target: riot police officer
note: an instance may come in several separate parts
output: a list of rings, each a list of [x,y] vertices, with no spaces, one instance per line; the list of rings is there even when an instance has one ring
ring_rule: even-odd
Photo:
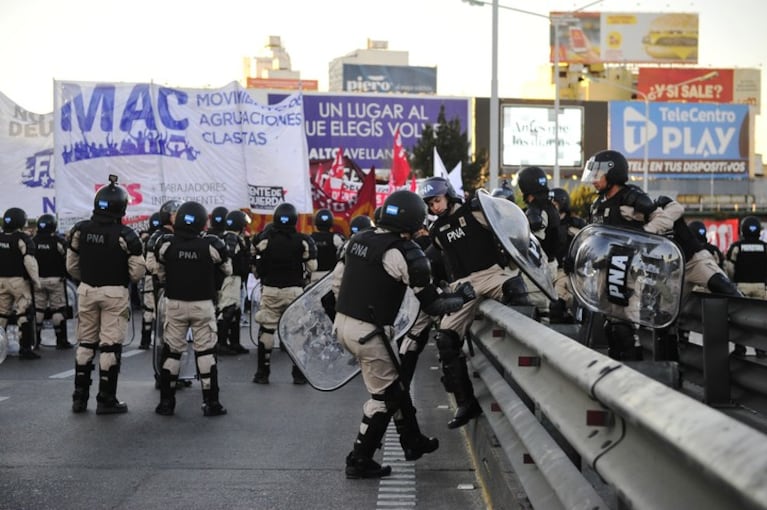
[[[57,220],[52,214],[43,214],[38,218],[36,234],[33,239],[36,248],[35,257],[38,263],[40,280],[40,287],[34,291],[35,299],[37,334],[37,339],[39,344],[44,317],[49,313],[55,333],[57,349],[67,349],[71,348],[68,338],[65,319],[68,312],[66,294],[66,242],[63,236],[57,234]]]
[[[162,237],[156,245],[157,275],[158,281],[164,284],[166,317],[164,321],[163,334],[164,343],[161,358],[159,379],[160,393],[160,402],[155,410],[158,415],[174,415],[176,382],[180,371],[180,359],[187,347],[186,333],[191,328],[197,368],[202,388],[203,400],[202,408],[204,416],[218,416],[228,413],[219,400],[218,370],[216,360],[216,314],[214,302],[217,293],[215,272],[220,272],[227,276],[231,274],[232,270],[224,243],[219,237],[211,235],[201,235],[207,222],[207,212],[201,204],[189,200],[179,207],[174,222],[174,233]]]
[[[19,342],[19,359],[25,360],[38,359],[39,355],[33,351],[36,339],[35,328],[35,310],[32,302],[33,290],[40,287],[38,263],[35,257],[36,249],[32,238],[22,230],[26,227],[27,217],[26,212],[15,206],[5,211],[2,221],[2,231],[0,235],[0,326],[5,328],[10,318],[15,315],[20,335]]]
[[[140,297],[142,306],[142,336],[140,342],[139,349],[145,350],[150,348],[152,337],[152,330],[155,313],[155,298],[153,277],[148,271],[144,276],[141,281]],[[139,237],[143,246],[145,260],[147,255],[147,244],[153,233],[159,229],[162,225],[159,212],[155,212],[150,217],[148,221],[147,230],[139,232]]]
[[[740,230],[741,239],[731,244],[727,252],[725,263],[728,274],[745,296],[760,299],[767,299],[767,292],[764,287],[767,280],[767,244],[759,238],[762,227],[760,220],[752,215],[741,219]]]
[[[559,212],[560,224],[559,234],[560,238],[557,256],[557,272],[554,281],[555,289],[558,297],[557,301],[551,303],[550,310],[550,319],[551,323],[562,322],[569,322],[573,320],[571,312],[574,304],[574,297],[569,279],[564,269],[565,263],[571,242],[580,230],[587,225],[584,219],[572,213],[569,193],[564,188],[555,188],[551,190],[552,202]]]
[[[462,346],[465,333],[475,314],[476,308],[483,298],[493,298],[508,304],[517,304],[519,299],[526,299],[527,290],[520,276],[514,274],[507,266],[508,261],[499,250],[495,236],[490,229],[476,197],[465,203],[447,179],[440,177],[430,177],[421,184],[421,195],[431,214],[437,216],[430,229],[433,246],[441,252],[443,261],[453,289],[465,282],[471,283],[480,299],[472,301],[455,313],[442,317],[435,337],[443,372],[442,381],[446,391],[455,395],[457,407],[454,417],[447,425],[451,429],[460,427],[481,414],[481,408],[475,396]]]
[[[270,360],[274,342],[274,333],[283,312],[292,301],[300,295],[308,282],[306,276],[317,269],[317,255],[316,246],[311,237],[296,231],[298,216],[295,206],[289,203],[281,203],[274,209],[272,225],[261,233],[252,249],[256,270],[262,284],[260,307],[254,318],[259,324],[257,353],[259,365],[252,381],[258,384],[269,384]],[[293,383],[298,384],[305,384],[306,380],[300,370],[294,365],[292,371]]]
[[[360,231],[349,240],[344,260],[339,262],[333,272],[334,290],[337,295],[334,324],[339,342],[360,361],[363,380],[371,397],[363,407],[363,418],[352,450],[346,458],[346,478],[375,478],[389,475],[392,469],[372,459],[393,416],[406,460],[415,460],[439,447],[438,439],[422,435],[416,417],[416,411],[399,370],[398,358],[390,342],[391,327],[401,305],[408,286],[412,287],[426,312],[435,315],[455,311],[474,296],[470,286],[464,286],[457,294],[439,294],[432,283],[428,260],[418,245],[410,238],[422,225],[427,212],[419,196],[409,191],[399,189],[386,198],[376,230]]]
[[[715,245],[709,242],[707,236],[707,229],[704,223],[699,220],[689,222],[688,226],[694,235],[698,240],[713,256],[718,266],[724,268],[724,263],[725,261],[724,256],[719,248]],[[728,276],[733,277],[729,273]]]
[[[164,202],[158,212],[152,215],[152,221],[160,226],[152,226],[152,230],[143,244],[146,263],[146,272],[144,286],[144,291],[150,290],[151,294],[144,294],[144,312],[142,318],[142,336],[139,349],[148,349],[151,343],[152,333],[154,326],[157,295],[159,286],[156,281],[156,265],[155,252],[156,244],[162,236],[173,233],[173,225],[176,213],[182,202],[179,200],[174,199]]]
[[[518,184],[523,200],[526,205],[525,212],[532,234],[537,237],[547,258],[548,268],[552,281],[556,278],[557,266],[556,254],[558,254],[561,235],[559,213],[550,199],[547,176],[541,168],[533,166],[522,169],[518,176]],[[529,296],[542,315],[548,315],[550,306],[548,299],[539,291],[533,290]],[[532,290],[535,286],[531,284],[527,288]]]
[[[246,284],[251,271],[251,248],[249,238],[245,236],[245,231],[251,220],[249,216],[240,210],[235,210],[228,213],[225,220],[226,229],[222,237],[232,265],[232,272],[221,281],[217,304],[218,330],[218,349],[221,354],[246,354],[250,351],[241,345],[240,338],[240,333],[242,313],[241,302],[242,287]]]
[[[211,211],[207,233],[213,235],[220,237],[222,237],[226,229],[226,219],[229,212],[227,208],[222,206],[218,206]]]
[[[95,196],[93,213],[91,219],[78,222],[70,230],[66,264],[70,275],[81,282],[78,287],[78,345],[75,356],[75,375],[72,411],[76,413],[86,412],[95,354],[99,350],[99,391],[97,395],[97,414],[114,414],[127,412],[127,405],[116,398],[117,384],[121,361],[122,345],[129,316],[130,298],[128,286],[144,276],[146,269],[141,242],[136,232],[128,226],[122,225],[121,221],[125,214],[128,202],[128,192],[117,184],[117,176],[110,175],[109,184],[98,190]]]
[[[322,278],[335,267],[337,254],[345,240],[343,236],[337,233],[332,231],[334,220],[332,212],[328,209],[321,209],[316,212],[314,219],[315,232],[311,234],[317,248],[317,270],[311,273],[311,280],[316,281]]]

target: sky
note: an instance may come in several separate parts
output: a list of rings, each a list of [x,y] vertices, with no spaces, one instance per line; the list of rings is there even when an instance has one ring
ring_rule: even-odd
[[[291,58],[292,67],[305,79],[318,79],[320,91],[327,90],[329,61],[366,46],[367,39],[388,41],[390,50],[408,51],[410,65],[438,67],[438,95],[489,97],[491,70],[491,6],[473,6],[461,0],[278,0],[218,0],[214,2],[191,2],[187,0],[1,0],[0,5],[0,92],[34,114],[53,111],[53,80],[119,82],[152,82],[179,87],[217,87],[242,79],[243,57],[261,53],[270,35],[278,35]],[[766,2],[750,0],[716,0],[644,1],[605,0],[584,10],[608,12],[699,12],[699,67],[745,67],[762,69],[767,62]],[[500,8],[498,21],[499,97],[519,98],[525,82],[536,80],[540,66],[548,63],[549,28],[547,19]],[[578,10],[592,2],[560,0],[500,0],[499,4],[538,13]],[[756,150],[767,151],[767,131],[757,117]],[[767,77],[762,76],[762,104],[767,97]]]

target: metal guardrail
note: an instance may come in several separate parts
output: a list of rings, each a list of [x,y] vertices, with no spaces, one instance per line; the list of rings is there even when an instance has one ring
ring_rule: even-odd
[[[636,509],[678,509],[767,508],[767,436],[616,361],[609,358],[491,299],[479,305],[483,316],[472,324],[470,334],[481,353],[471,360],[495,403],[482,403],[489,422],[503,432],[496,434],[532,504],[537,508],[608,508],[599,494],[585,485],[586,481],[561,448],[549,438],[540,421],[545,420],[616,493],[620,502]]]

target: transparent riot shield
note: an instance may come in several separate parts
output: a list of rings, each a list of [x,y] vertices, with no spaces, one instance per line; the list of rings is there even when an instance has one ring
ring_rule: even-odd
[[[574,262],[574,271],[569,275],[575,297],[586,308],[594,312],[600,312],[610,317],[625,320],[651,328],[663,328],[672,323],[679,313],[684,273],[684,261],[681,251],[674,242],[664,237],[636,230],[595,224],[584,227],[575,237],[570,246],[568,255]]]
[[[277,330],[282,345],[313,387],[322,391],[333,391],[345,385],[359,373],[360,369],[356,359],[340,344],[332,330],[332,322],[324,310],[321,300],[332,289],[332,273],[322,278],[291,303],[282,315]],[[408,289],[394,324],[393,350],[396,351],[396,341],[408,332],[418,316],[420,305],[412,290]]]
[[[537,238],[530,233],[529,223],[525,214],[517,205],[506,199],[493,197],[484,190],[480,190],[477,194],[483,212],[491,229],[502,246],[522,272],[551,300],[556,300],[557,296],[550,271],[542,248]]]

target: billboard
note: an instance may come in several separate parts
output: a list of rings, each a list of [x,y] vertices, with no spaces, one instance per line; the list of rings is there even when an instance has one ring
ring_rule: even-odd
[[[555,155],[553,147],[559,145],[559,165],[564,166],[580,167],[583,162],[583,149],[582,145],[584,112],[582,107],[566,106],[560,108],[559,125],[559,138],[555,137],[554,107],[515,104],[516,105],[502,105],[501,166],[554,166]]]
[[[437,94],[437,71],[435,67],[376,65],[348,64],[344,63],[342,74],[343,90],[349,92],[378,93],[423,94]]]
[[[437,126],[440,109],[444,107],[445,120],[459,119],[461,130],[470,133],[470,100],[466,98],[426,96],[341,94],[319,94],[303,94],[304,117],[309,159],[314,160],[334,159],[337,149],[342,148],[345,155],[365,170],[374,167],[378,170],[389,170],[392,160],[394,135],[398,128],[403,145],[409,152],[420,141],[425,126]],[[267,100],[271,105],[285,98],[284,94],[270,93]]]
[[[695,102],[730,103],[750,104],[759,107],[760,99],[760,69],[724,69],[649,67],[640,67],[638,74],[637,88],[640,92],[647,95],[651,101],[672,101]]]
[[[738,179],[747,178],[749,174],[749,118],[748,105],[735,105],[692,103],[658,103],[630,101],[610,101],[609,116],[610,147],[623,153],[629,161],[630,174],[639,177],[643,175],[645,154],[649,164],[649,175],[656,178],[683,179],[697,178],[716,179]]]
[[[608,63],[698,63],[698,13],[647,13],[551,12],[550,16],[551,22],[551,61],[555,62],[556,51],[561,63],[580,63],[585,64]]]

